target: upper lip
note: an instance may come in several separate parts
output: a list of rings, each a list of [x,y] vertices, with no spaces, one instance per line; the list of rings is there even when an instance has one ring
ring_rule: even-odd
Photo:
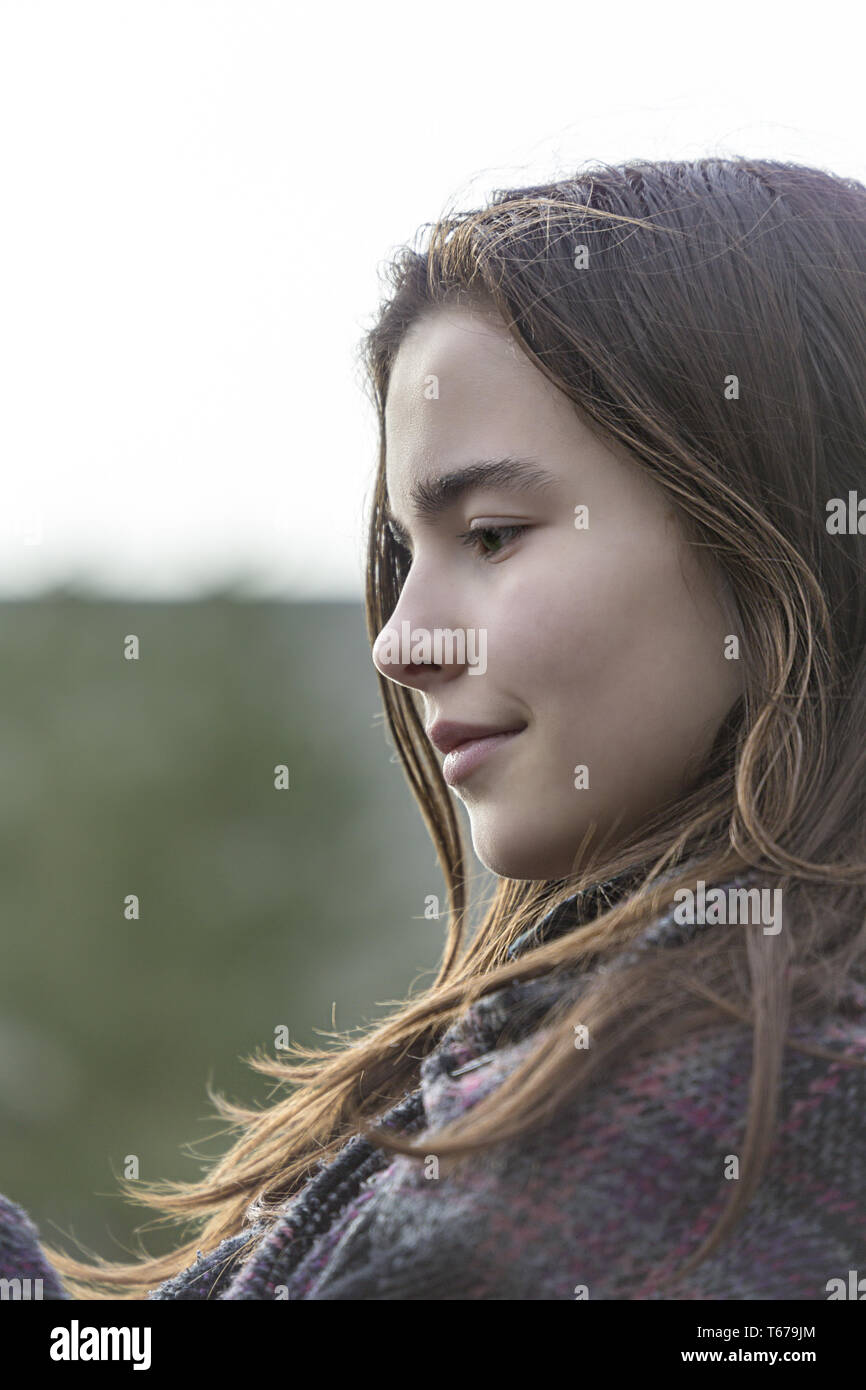
[[[502,733],[515,732],[526,727],[525,724],[500,726],[478,725],[442,720],[436,720],[426,731],[428,737],[441,753],[446,754],[452,751],[461,744]]]

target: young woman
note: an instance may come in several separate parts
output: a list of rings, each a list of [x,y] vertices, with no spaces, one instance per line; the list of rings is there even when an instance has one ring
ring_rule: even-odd
[[[369,535],[368,626],[390,731],[448,880],[450,916],[438,979],[365,1035],[331,1051],[295,1047],[292,1061],[255,1064],[294,1089],[265,1113],[218,1104],[241,1131],[233,1148],[198,1184],[130,1185],[130,1196],[198,1229],[172,1256],[123,1265],[80,1262],[42,1243],[21,1207],[0,1203],[0,1275],[43,1278],[45,1297],[372,1299],[831,1299],[866,1262],[866,753],[866,187],[808,167],[742,159],[600,167],[570,181],[497,193],[488,206],[436,223],[421,251],[405,247],[392,265],[391,292],[364,346],[382,440]],[[455,798],[467,809],[476,854],[500,879],[492,907],[468,943],[465,858]]]

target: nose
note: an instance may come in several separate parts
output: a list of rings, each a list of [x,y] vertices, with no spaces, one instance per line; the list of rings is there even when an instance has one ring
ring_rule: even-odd
[[[372,653],[373,662],[381,674],[397,684],[423,691],[431,689],[445,680],[453,678],[464,663],[446,659],[445,644],[441,638],[437,641],[435,629],[415,628],[404,618],[397,626],[392,620],[377,636]]]
[[[409,580],[387,625],[379,632],[372,649],[372,661],[382,675],[397,684],[425,692],[458,677],[468,665],[466,641],[459,640],[463,630],[452,626],[436,626],[431,623],[431,602],[416,605],[406,602]]]

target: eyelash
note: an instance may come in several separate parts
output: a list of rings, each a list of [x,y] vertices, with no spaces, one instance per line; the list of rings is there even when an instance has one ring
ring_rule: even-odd
[[[513,524],[478,527],[458,534],[457,539],[471,549],[474,548],[479,559],[486,563],[500,554],[501,550],[492,551],[486,550],[481,551],[477,549],[479,537],[487,536],[492,534],[499,537],[506,536],[506,542],[529,529],[528,524]],[[411,564],[412,556],[409,548],[389,525],[392,540],[408,564]]]
[[[474,528],[458,535],[458,539],[465,545],[471,548],[475,547],[479,537],[492,534],[499,536],[507,535],[507,539],[512,539],[528,529],[527,524],[510,524],[498,526],[494,525]],[[501,551],[475,551],[479,558],[485,561],[498,555]]]

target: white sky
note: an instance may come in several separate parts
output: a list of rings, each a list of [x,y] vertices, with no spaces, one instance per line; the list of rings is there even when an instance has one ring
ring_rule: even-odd
[[[0,0],[0,596],[27,595],[64,580],[106,595],[194,597],[241,573],[250,592],[280,596],[361,597],[364,514],[375,461],[374,420],[355,366],[356,344],[379,303],[379,263],[450,203],[477,204],[495,187],[563,176],[588,161],[740,154],[806,161],[864,181],[863,22],[848,3],[803,7],[778,3],[545,5],[379,3],[306,5],[280,0]]]

